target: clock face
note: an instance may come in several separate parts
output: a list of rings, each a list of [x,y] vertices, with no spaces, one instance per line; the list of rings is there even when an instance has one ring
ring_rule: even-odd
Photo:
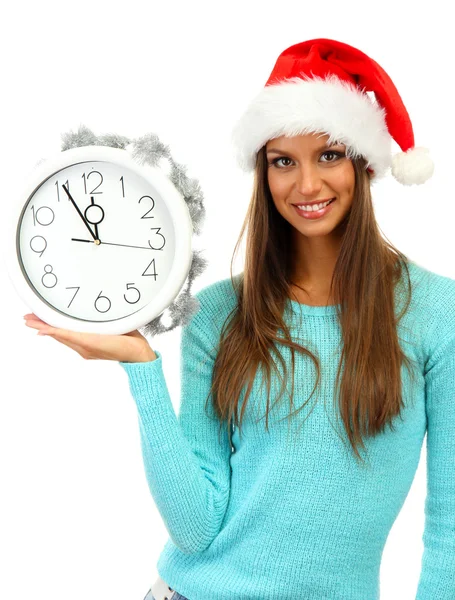
[[[87,322],[104,322],[123,319],[147,306],[164,286],[175,259],[175,239],[174,223],[167,204],[149,178],[123,164],[107,160],[86,160],[65,166],[52,174],[35,189],[24,205],[18,221],[16,242],[20,268],[29,285],[42,301],[63,315]]]

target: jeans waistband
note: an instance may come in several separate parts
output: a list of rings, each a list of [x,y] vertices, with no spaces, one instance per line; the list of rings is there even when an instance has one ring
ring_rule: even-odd
[[[189,600],[174,590],[159,576],[158,577],[152,586],[151,591],[150,589],[151,594],[150,599],[147,595],[144,600]]]

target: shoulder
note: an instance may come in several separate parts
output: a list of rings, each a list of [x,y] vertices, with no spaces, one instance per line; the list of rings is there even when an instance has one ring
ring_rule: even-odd
[[[446,275],[441,274],[428,269],[419,264],[414,261],[410,261],[409,266],[410,276],[414,294],[422,310],[425,311],[425,316],[431,320],[435,320],[447,317],[450,320],[455,320],[455,279]]]
[[[203,287],[195,293],[193,295],[197,303],[197,307],[192,316],[190,322],[198,327],[204,327],[205,331],[211,331],[212,334],[219,336],[226,320],[233,312],[237,306],[237,289],[241,284],[242,272],[230,278],[221,279]]]
[[[236,287],[240,285],[243,273],[235,275],[235,276],[216,281],[204,287],[193,295],[197,298],[201,305],[217,310],[222,310],[231,309],[235,307],[237,303]]]
[[[426,349],[428,354],[434,352],[441,342],[451,336],[455,337],[455,279],[428,269],[414,262],[409,263],[410,276],[413,290],[413,298],[412,303],[417,314],[426,342]]]

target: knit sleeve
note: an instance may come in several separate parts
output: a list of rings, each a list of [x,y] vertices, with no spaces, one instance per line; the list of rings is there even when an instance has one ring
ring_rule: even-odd
[[[425,524],[423,538],[424,550],[416,600],[453,600],[455,596],[455,302],[451,302],[452,314],[447,314],[448,320],[439,321],[433,336],[433,351],[427,362],[425,372],[425,383],[427,426],[427,493],[425,503]]]
[[[230,488],[230,460],[231,450],[225,422],[219,434],[219,422],[212,406],[211,395],[205,407],[210,387],[215,356],[214,344],[209,339],[208,329],[211,313],[205,309],[200,295],[196,294],[200,302],[200,309],[182,329],[180,348],[180,363],[181,389],[180,408],[178,418],[173,408],[163,372],[163,358],[160,352],[154,349],[157,359],[143,363],[119,363],[128,374],[130,390],[137,407],[143,460],[148,486],[171,539],[182,552],[188,554],[198,553],[207,548],[219,532],[228,503]]]

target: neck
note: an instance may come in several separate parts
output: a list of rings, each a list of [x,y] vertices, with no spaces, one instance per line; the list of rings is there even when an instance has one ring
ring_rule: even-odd
[[[304,287],[307,292],[317,297],[321,298],[328,297],[330,290],[330,284],[339,252],[341,240],[337,239],[332,236],[320,236],[311,238],[301,235],[295,238],[293,247],[296,258],[295,265],[292,275],[292,281],[295,285]]]

